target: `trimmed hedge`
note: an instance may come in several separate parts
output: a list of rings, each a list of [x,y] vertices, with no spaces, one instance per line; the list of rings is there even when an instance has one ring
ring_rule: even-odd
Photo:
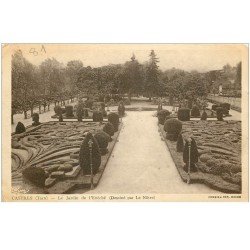
[[[191,110],[191,116],[196,117],[194,118],[200,117],[200,111],[198,107],[197,106],[193,106],[193,108]]]
[[[179,120],[182,121],[189,121],[190,119],[190,109],[186,108],[181,108],[178,110],[178,114],[177,115]]]
[[[96,122],[102,122],[103,120],[103,115],[101,111],[94,111],[93,114],[93,121]]]
[[[39,121],[39,114],[37,113],[33,113],[32,117],[33,123],[32,124],[33,126],[37,126],[41,124]]]
[[[176,141],[182,129],[182,124],[179,120],[172,118],[167,120],[166,120],[164,124],[164,130],[167,134],[166,133],[166,138],[170,140]]]
[[[90,157],[89,142],[91,139],[93,143],[92,146],[92,166],[93,174],[95,174],[98,172],[101,162],[101,156],[100,151],[97,140],[94,137],[91,133],[88,133],[84,139],[80,148],[79,157],[79,164],[80,166],[83,170],[83,174],[88,175],[86,174],[91,174]]]
[[[217,104],[213,104],[212,106],[212,110],[216,111],[217,108],[221,106]]]
[[[183,152],[184,148],[184,144],[182,135],[181,132],[178,136],[177,143],[176,148],[177,146],[177,152]]]
[[[123,117],[125,114],[125,107],[122,102],[121,102],[118,107],[118,113],[120,117]]]
[[[83,115],[83,110],[82,105],[77,105],[76,110],[76,114],[78,121],[82,121]]]
[[[110,113],[108,116],[108,121],[113,125],[115,133],[116,131],[117,133],[119,126],[119,115],[115,113]]]
[[[231,107],[232,106],[228,103],[223,103],[219,105],[221,106],[221,107],[229,111]]]
[[[45,186],[46,174],[44,169],[39,167],[29,167],[25,169],[24,169],[22,173],[25,178],[34,184],[40,187],[44,187]]]
[[[61,106],[55,106],[54,109],[54,111],[56,115],[60,115],[62,113],[62,109]]]
[[[127,97],[125,100],[124,98],[124,105],[131,105],[130,101]]]
[[[65,107],[65,116],[68,117],[73,117],[74,116],[73,111],[73,106],[69,105]]]
[[[162,107],[162,103],[159,103],[157,108],[158,112],[163,109]]]
[[[197,146],[195,141],[192,137],[191,139],[190,156],[190,171],[192,172],[196,172],[197,170],[195,163],[199,162],[198,161],[198,155],[199,157]],[[189,156],[189,146],[188,148],[189,143],[186,141],[183,153],[183,160],[185,164],[184,169],[184,171],[188,172]]]
[[[83,110],[83,115],[85,118],[89,117],[88,110],[89,109],[85,108]]]
[[[164,125],[165,120],[168,115],[169,117],[171,113],[167,110],[160,110],[157,114],[159,124]]]
[[[217,118],[218,121],[223,121],[223,119],[224,109],[220,107],[219,106],[216,110]]]
[[[104,131],[101,131],[97,132],[94,136],[97,141],[100,151],[102,155],[108,152],[107,151],[108,144],[110,140],[110,135],[104,132]]]
[[[59,122],[63,122],[63,118],[62,114],[59,114]]]
[[[207,120],[207,115],[206,111],[203,111],[203,112],[201,116],[201,120]]]
[[[18,134],[22,133],[26,131],[26,129],[23,123],[22,122],[18,122],[15,130],[15,133]]]
[[[105,124],[103,128],[103,131],[108,134],[109,134],[110,137],[113,136],[115,131],[114,130],[114,125],[113,127],[112,123],[109,122]]]

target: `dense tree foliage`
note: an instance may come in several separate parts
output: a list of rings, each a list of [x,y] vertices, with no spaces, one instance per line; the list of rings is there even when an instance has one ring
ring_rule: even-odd
[[[217,70],[201,73],[195,71],[189,72],[179,69],[174,68],[163,71],[159,69],[158,65],[159,61],[155,52],[151,50],[148,61],[141,64],[136,58],[134,54],[128,61],[123,64],[112,64],[94,68],[88,66],[84,66],[82,62],[78,60],[69,61],[65,66],[54,58],[49,58],[44,61],[38,66],[32,64],[24,58],[21,49],[12,54],[12,123],[13,121],[13,115],[22,112],[27,119],[27,113],[30,109],[32,116],[34,107],[39,107],[39,114],[42,106],[44,110],[49,109],[52,102],[56,105],[65,105],[65,101],[77,97],[84,97],[97,99],[102,102],[115,96],[122,96],[127,95],[129,99],[134,95],[142,95],[150,98],[167,96],[178,101],[183,107],[192,105],[193,102],[202,102],[208,93],[218,92],[218,86],[222,84],[225,89],[241,89],[241,61],[235,68],[227,64],[221,70]]]
[[[145,93],[149,98],[151,101],[151,97],[157,95],[159,95],[161,91],[160,87],[159,74],[160,74],[157,63],[159,62],[159,60],[156,55],[154,51],[155,50],[151,50],[149,57],[150,57],[149,61],[146,65],[145,72],[146,77],[145,80],[145,90],[144,88]]]
[[[143,73],[143,68],[141,64],[136,60],[134,54],[131,58],[131,61],[126,62],[124,66],[120,75],[120,86],[119,86],[122,93],[127,93],[128,95],[129,100],[131,100],[131,96],[132,94],[136,95],[144,93],[143,92],[143,80],[144,82]]]

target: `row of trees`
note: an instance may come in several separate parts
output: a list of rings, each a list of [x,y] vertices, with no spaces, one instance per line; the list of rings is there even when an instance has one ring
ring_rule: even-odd
[[[38,66],[31,64],[23,55],[21,49],[12,56],[12,122],[13,120],[13,115],[20,112],[24,113],[24,117],[27,118],[27,113],[30,109],[32,116],[34,107],[38,106],[40,111],[41,107],[49,109],[50,103],[56,103],[63,102],[67,99],[71,99],[80,93],[86,96],[103,96],[113,94],[117,94],[121,95],[128,94],[129,100],[133,94],[141,94],[146,93],[150,98],[154,95],[161,92],[159,89],[160,85],[158,77],[159,73],[157,64],[158,60],[153,50],[151,51],[149,62],[143,65],[138,62],[133,54],[131,60],[123,64],[101,66],[103,67],[93,68],[89,66],[84,67],[82,62],[78,60],[69,61],[65,67],[62,63],[58,62],[55,58],[47,59]]]
[[[69,61],[66,66],[59,62],[54,58],[45,60],[38,67],[32,64],[24,58],[20,49],[12,57],[12,116],[19,112],[23,112],[26,119],[27,117],[27,111],[31,110],[31,115],[35,106],[49,109],[50,103],[58,104],[77,96],[79,93],[88,97],[95,96],[102,97],[113,94],[122,95],[127,94],[129,99],[134,95],[144,95],[150,99],[155,96],[164,96],[168,95],[171,99],[176,98],[180,100],[185,99],[193,100],[199,97],[204,97],[212,88],[213,77],[219,77],[214,72],[200,73],[195,71],[189,72],[182,70],[173,68],[165,71],[161,71],[158,66],[159,60],[153,49],[149,55],[149,60],[143,64],[138,62],[134,54],[129,61],[122,64],[114,64],[93,68],[89,66],[85,67],[81,61],[77,60]],[[237,81],[240,81],[240,76],[236,73],[237,77]],[[237,67],[236,72],[242,72]]]

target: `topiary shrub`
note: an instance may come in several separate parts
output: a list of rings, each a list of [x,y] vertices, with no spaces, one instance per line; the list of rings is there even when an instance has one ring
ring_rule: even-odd
[[[83,169],[83,173],[84,175],[88,175],[91,174],[90,157],[89,142],[91,139],[93,143],[92,146],[92,166],[93,174],[95,174],[98,172],[101,162],[101,156],[99,148],[98,143],[94,137],[91,133],[88,133],[84,139],[82,144],[80,148],[79,157],[79,164],[82,169]]]
[[[83,110],[82,105],[77,105],[76,112],[77,119],[78,121],[82,121],[83,115]]]
[[[110,139],[110,135],[104,132],[104,131],[101,131],[97,132],[94,136],[98,143],[99,148],[102,155],[106,154],[107,152],[108,142],[109,144]]]
[[[39,114],[37,113],[33,113],[32,119],[33,121],[32,125],[35,126],[37,126],[41,124],[39,121]]]
[[[109,134],[110,137],[113,136],[115,131],[114,130],[114,126],[109,122],[104,125],[103,130],[105,133]]]
[[[117,133],[119,126],[119,115],[115,113],[110,113],[108,116],[108,121],[113,125],[115,133],[116,131]]]
[[[164,125],[165,120],[168,115],[169,117],[171,113],[167,110],[160,110],[157,114],[158,119],[158,123],[162,125]]]
[[[178,136],[177,143],[176,147],[177,145],[177,152],[183,152],[184,146],[183,138],[181,132]]]
[[[23,123],[22,122],[18,122],[15,130],[15,133],[18,134],[22,133],[26,131],[26,129]]]
[[[201,116],[201,120],[207,120],[207,114],[205,110],[204,110]]]
[[[101,111],[94,111],[93,114],[93,121],[96,122],[102,122],[103,120],[103,116]]]
[[[66,112],[66,111],[65,107],[61,107],[62,113],[63,114],[67,113]]]
[[[55,106],[54,109],[54,111],[56,115],[60,115],[62,113],[62,109],[61,106]]]
[[[86,119],[87,118],[89,117],[88,110],[86,107],[84,110],[83,108],[83,115]]]
[[[223,121],[223,115],[224,111],[223,108],[219,107],[216,109],[217,119],[219,121]]]
[[[131,105],[131,103],[129,99],[127,98],[125,99],[124,100],[124,105]]]
[[[231,105],[228,103],[222,103],[220,106],[228,111],[230,110]]]
[[[63,118],[62,114],[59,114],[59,122],[63,122]]]
[[[118,113],[120,117],[123,117],[125,114],[125,107],[123,103],[124,102],[120,102],[119,106],[118,107]]]
[[[219,105],[215,104],[212,105],[212,110],[216,111],[218,107],[221,107]]]
[[[73,106],[69,105],[65,107],[65,113],[66,117],[73,117],[74,116],[73,111]]]
[[[182,124],[179,120],[172,118],[167,120],[166,120],[164,124],[164,130],[167,134],[166,133],[166,138],[170,140],[176,141],[182,129]]]
[[[200,117],[200,111],[198,107],[197,106],[193,106],[193,108],[191,110],[191,116],[195,117],[197,117],[195,118]]]
[[[22,173],[24,177],[25,178],[34,184],[40,187],[44,187],[45,186],[46,174],[43,168],[37,167],[29,167],[25,169],[24,169]]]
[[[159,103],[157,109],[158,112],[163,109],[162,107],[162,103]]]
[[[189,121],[190,119],[190,109],[186,108],[179,108],[178,111],[177,115],[179,120],[182,121]]]
[[[221,105],[220,103],[220,108],[224,109],[223,110],[223,114],[225,115],[229,115],[230,105],[229,103],[222,103]]]
[[[223,114],[225,115],[229,115],[229,110],[228,110],[224,108],[222,108],[223,110]]]
[[[198,161],[198,151],[196,143],[194,139],[192,137],[191,141],[190,154],[190,171],[192,172],[196,172],[197,170],[196,165],[195,165]],[[185,164],[184,169],[184,171],[188,172],[189,158],[189,143],[190,142],[186,141],[185,146],[183,152],[183,160]]]
[[[166,116],[165,121],[169,119],[173,119],[172,118],[169,114],[169,116]],[[164,121],[164,123],[165,123],[165,122]]]

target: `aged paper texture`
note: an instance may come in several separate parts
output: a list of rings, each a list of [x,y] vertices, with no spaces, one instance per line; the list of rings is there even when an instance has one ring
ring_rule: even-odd
[[[9,201],[123,201],[248,201],[248,45],[242,44],[2,44],[2,201]]]

